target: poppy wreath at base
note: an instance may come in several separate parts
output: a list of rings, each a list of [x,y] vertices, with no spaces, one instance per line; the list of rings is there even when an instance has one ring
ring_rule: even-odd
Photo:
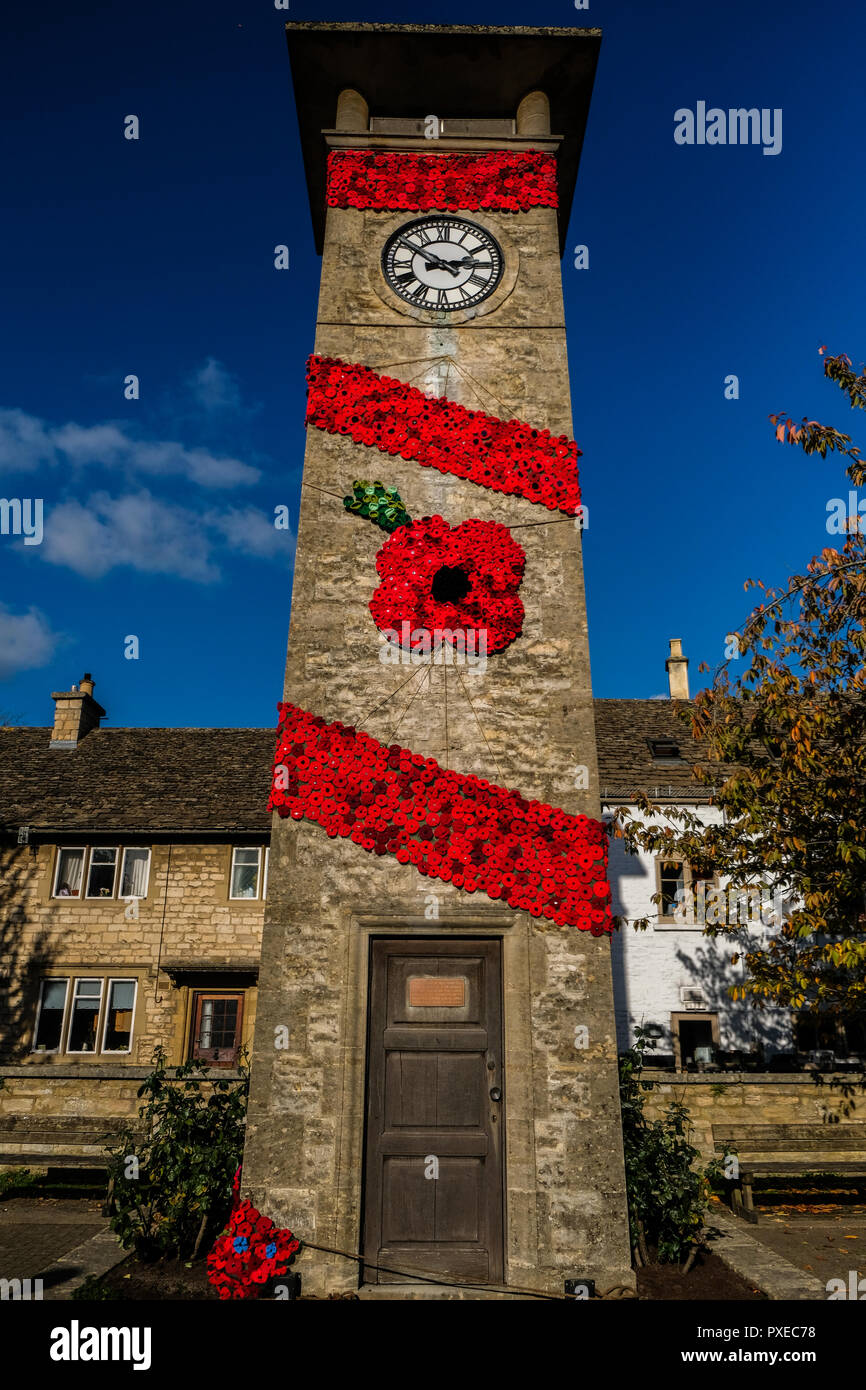
[[[328,157],[327,201],[329,206],[381,210],[434,210],[451,211],[489,209],[517,212],[536,206],[558,207],[558,200],[555,156],[541,151],[491,151],[480,154],[424,154],[364,150],[332,151]]]
[[[287,1274],[289,1260],[300,1249],[300,1242],[288,1229],[277,1229],[272,1221],[257,1211],[249,1201],[240,1201],[240,1172],[238,1168],[233,1185],[233,1205],[227,1228],[217,1240],[207,1258],[208,1280],[218,1291],[221,1299],[241,1299],[258,1297],[264,1287],[271,1279]]]
[[[469,518],[453,529],[439,515],[406,523],[395,530],[377,554],[376,567],[382,582],[368,605],[379,630],[401,629],[405,621],[411,629],[455,633],[484,635],[486,653],[491,654],[505,649],[522,631],[524,608],[517,592],[523,575],[526,555],[505,526],[498,523]]]
[[[318,824],[331,837],[348,838],[366,851],[413,865],[419,873],[448,882],[468,892],[478,892],[560,926],[571,925],[599,936],[613,930],[607,870],[607,837],[602,823],[582,815],[573,815],[477,777],[444,769],[435,761],[395,744],[386,746],[350,726],[328,721],[290,704],[281,704],[269,811]]]
[[[308,391],[306,424],[332,434],[343,434],[360,443],[508,495],[520,496],[530,501],[575,517],[581,504],[577,462],[582,453],[574,441],[518,420],[504,421],[442,397],[429,396],[402,381],[379,375],[361,364],[349,364],[340,359],[312,355],[307,364]]]

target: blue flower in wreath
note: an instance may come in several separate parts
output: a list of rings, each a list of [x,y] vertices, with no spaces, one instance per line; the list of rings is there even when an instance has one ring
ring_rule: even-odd
[[[271,1259],[277,1254],[277,1244],[272,1242],[267,1245],[265,1251],[266,1258]]]
[[[246,1252],[249,1247],[249,1240],[245,1237],[236,1237],[233,1242],[233,1246],[236,1253],[240,1254]]]

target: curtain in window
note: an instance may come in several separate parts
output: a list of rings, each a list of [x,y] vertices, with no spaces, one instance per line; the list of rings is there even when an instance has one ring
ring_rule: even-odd
[[[56,886],[56,893],[63,896],[79,896],[81,888],[84,853],[83,849],[61,850]]]
[[[233,860],[231,898],[256,898],[258,890],[258,884],[260,853],[259,848],[235,848]]]
[[[146,896],[148,883],[149,851],[145,849],[127,849],[124,854],[121,897],[131,897],[141,898]]]

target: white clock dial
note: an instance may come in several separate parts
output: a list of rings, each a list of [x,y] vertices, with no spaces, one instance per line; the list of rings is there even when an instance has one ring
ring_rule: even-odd
[[[417,307],[435,311],[452,312],[465,309],[483,301],[495,290],[501,278],[504,266],[503,252],[495,238],[477,223],[436,214],[404,225],[387,240],[382,257],[382,270],[388,284],[404,301]]]

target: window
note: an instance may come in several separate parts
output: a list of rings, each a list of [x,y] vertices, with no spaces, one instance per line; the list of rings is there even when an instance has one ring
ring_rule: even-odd
[[[52,896],[56,898],[70,897],[95,899],[116,898],[146,898],[148,890],[151,852],[149,848],[92,847],[59,848]]]
[[[46,979],[42,981],[33,1048],[36,1051],[55,1052],[60,1048],[68,987],[68,979]]]
[[[143,898],[147,896],[150,860],[150,850],[142,848],[126,848],[123,853],[123,863],[121,877],[120,897],[125,899],[130,897]]]
[[[102,1052],[130,1052],[136,985],[134,980],[111,980],[109,986],[108,1000],[105,1016]]]
[[[702,872],[683,862],[660,859],[656,861],[657,890],[661,895],[661,901],[657,906],[657,925],[684,928],[702,929],[701,913],[705,910],[709,889],[717,887],[718,880],[716,875]]]
[[[90,851],[90,867],[88,876],[86,896],[90,898],[96,897],[103,898],[113,896],[118,852],[116,848],[95,848]]]
[[[243,1013],[243,993],[198,992],[194,995],[193,1008],[193,1028],[191,1044],[192,1058],[207,1062],[211,1066],[236,1066],[241,1043],[241,1028]]]
[[[136,979],[88,976],[83,977],[43,979],[32,1050],[36,1052],[64,1052],[68,1054],[107,1053],[130,1053],[131,1047],[137,985]]]
[[[269,846],[264,851],[264,864],[262,890],[262,900],[266,899],[267,895],[267,888],[269,864]]]
[[[659,863],[658,874],[658,890],[663,896],[658,908],[659,919],[673,921],[676,906],[684,900],[682,896],[685,886],[684,864],[680,863],[663,861]]]
[[[54,896],[59,897],[80,897],[85,852],[84,848],[65,848],[60,850],[57,859],[57,871],[55,879]]]
[[[234,847],[232,857],[230,898],[236,900],[257,900],[260,896],[260,885],[262,878],[266,882],[267,864],[267,850],[264,851],[265,867],[265,875],[260,875],[263,853],[261,847]]]
[[[71,1053],[96,1052],[98,1022],[102,995],[103,982],[100,978],[76,979],[74,990],[66,1051]]]
[[[650,739],[648,742],[654,761],[681,761],[682,756],[678,745],[675,741],[667,739]]]

